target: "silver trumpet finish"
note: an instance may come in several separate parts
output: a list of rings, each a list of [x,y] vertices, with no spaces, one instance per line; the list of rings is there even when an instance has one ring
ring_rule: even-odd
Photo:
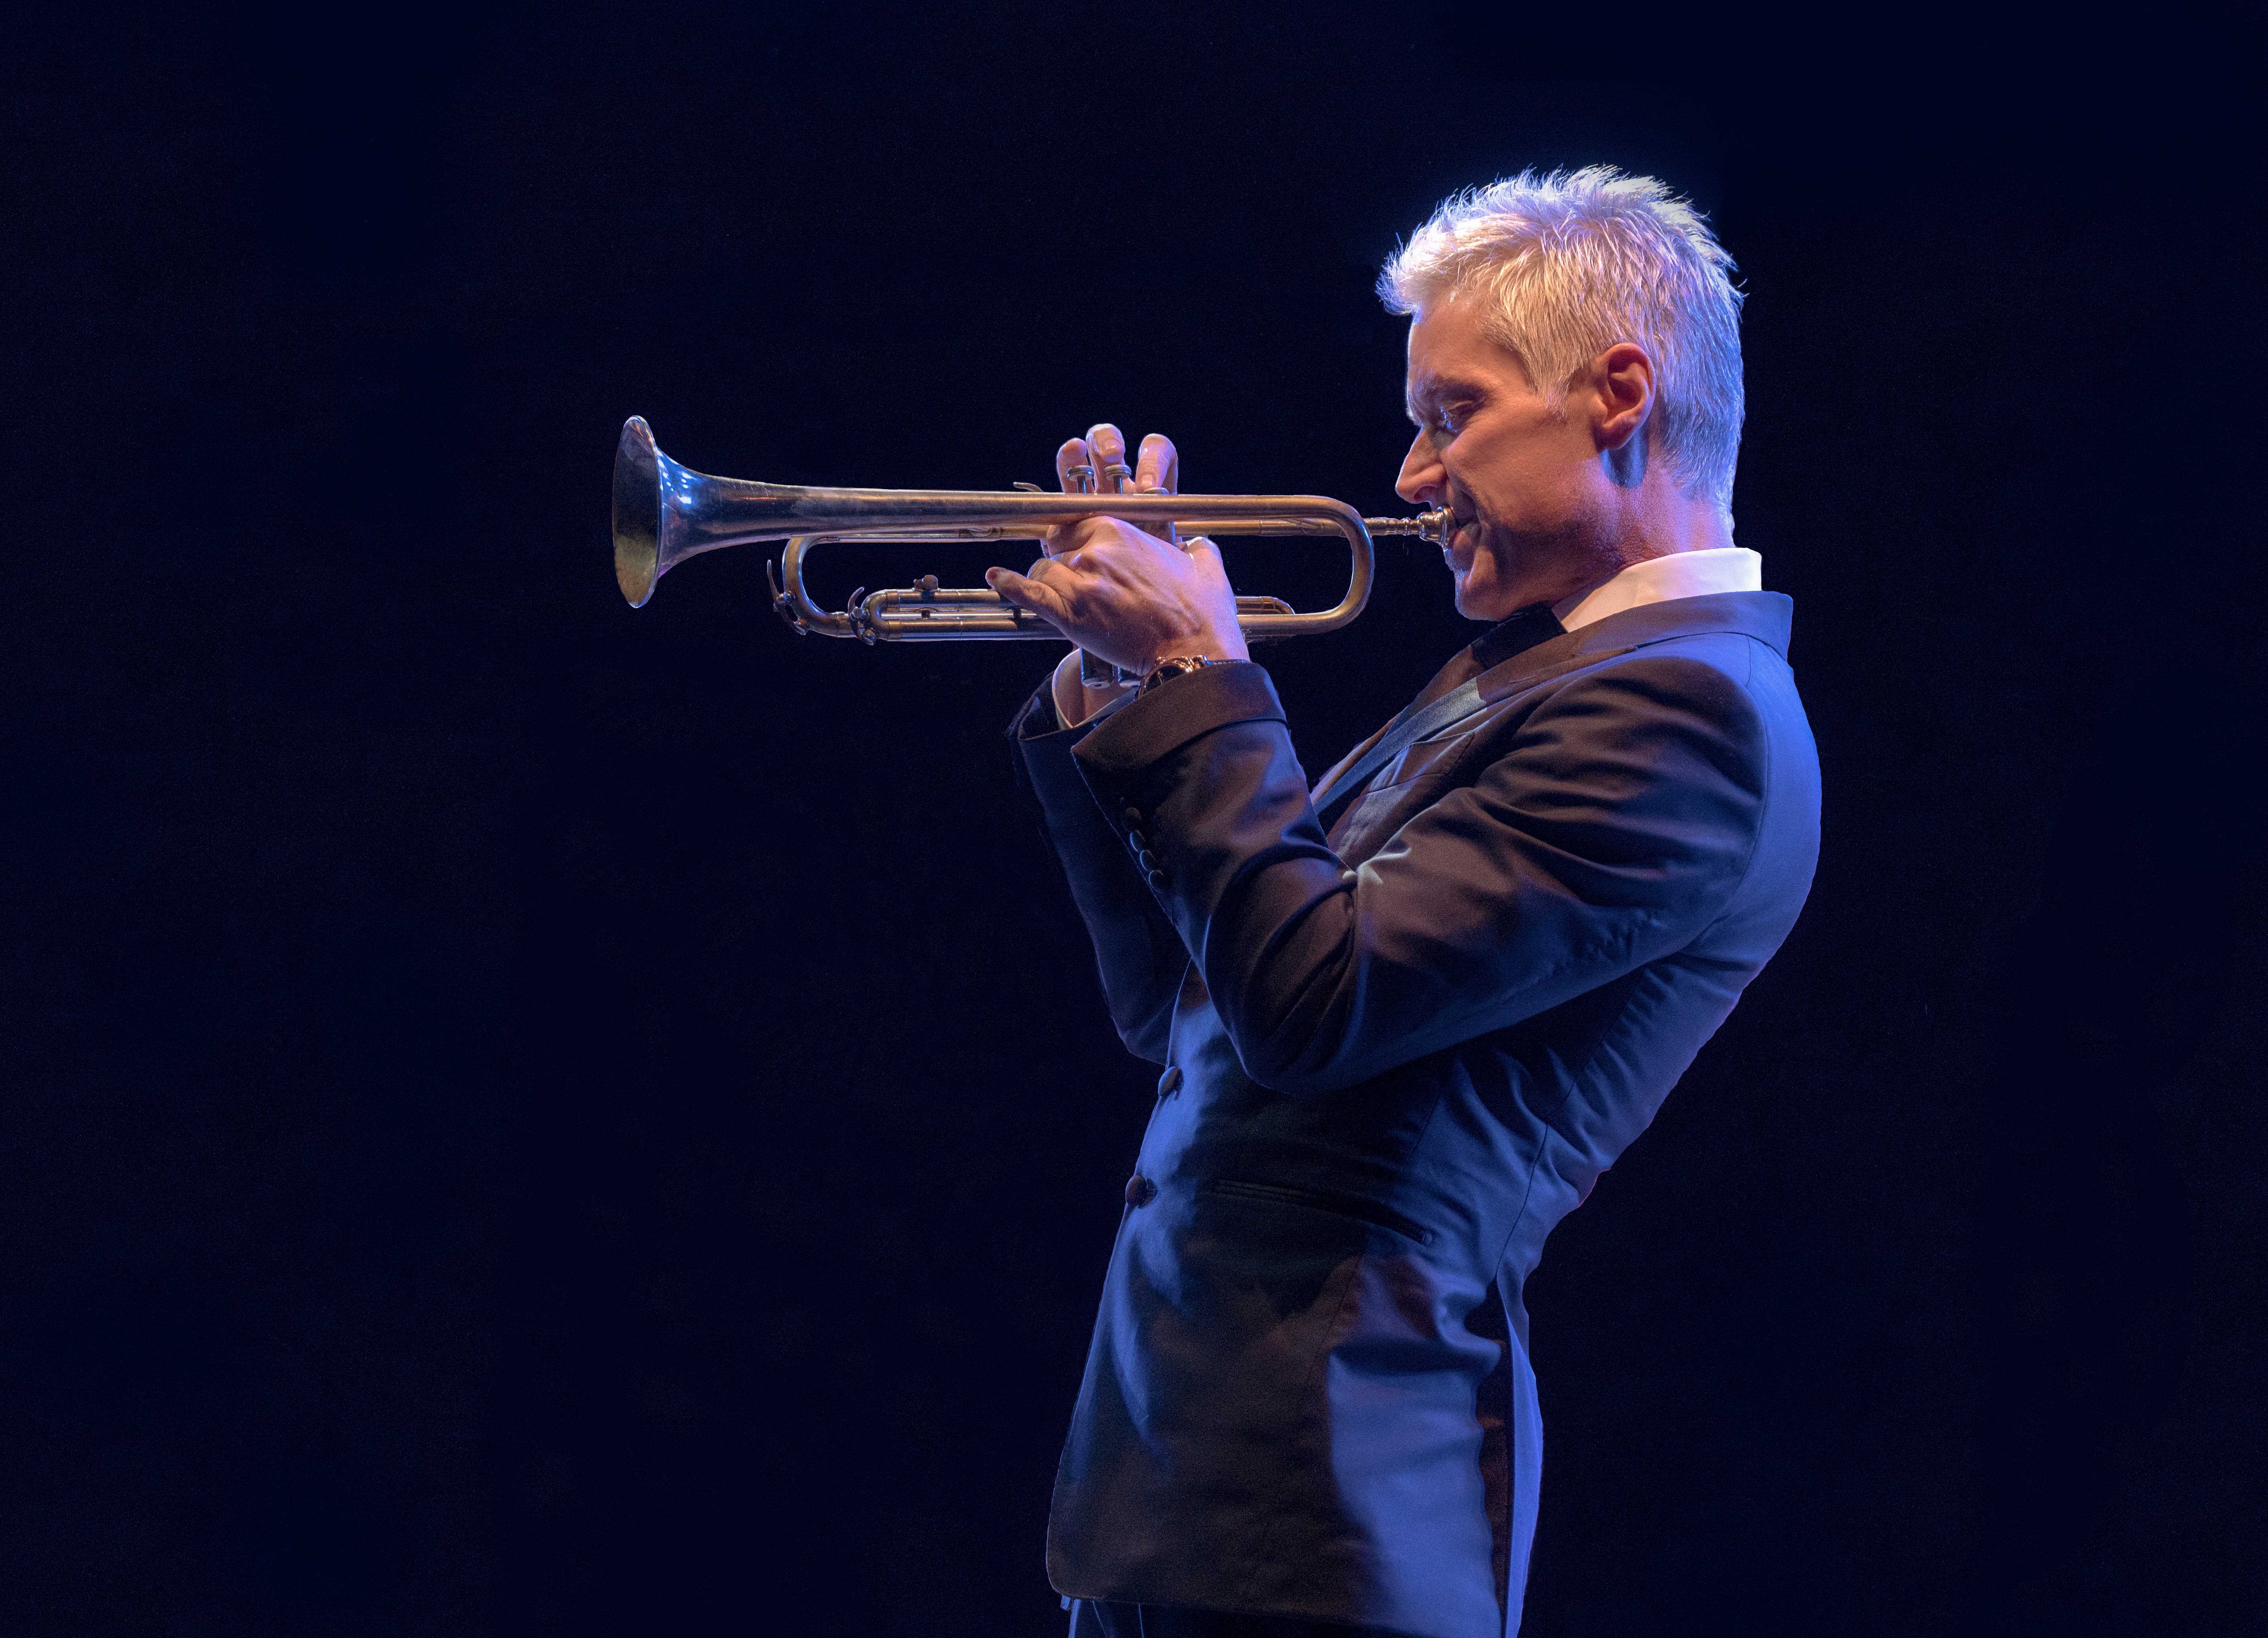
[[[1057,629],[985,588],[946,588],[925,575],[913,587],[856,593],[841,611],[822,609],[804,591],[804,561],[817,547],[849,541],[905,543],[1035,540],[1048,528],[1097,516],[1114,516],[1172,540],[1179,525],[1205,535],[1278,536],[1336,533],[1351,553],[1351,577],[1344,597],[1330,609],[1302,613],[1271,597],[1238,597],[1240,626],[1253,639],[1314,635],[1343,628],[1361,613],[1372,588],[1374,535],[1403,534],[1445,544],[1451,524],[1446,509],[1408,518],[1366,519],[1343,503],[1317,496],[1140,495],[1118,488],[1130,475],[1122,465],[1107,469],[1108,492],[906,490],[805,487],[708,475],[685,468],[659,450],[644,419],[632,416],[622,427],[613,470],[613,540],[617,583],[632,607],[644,605],[662,575],[688,557],[731,545],[784,540],[779,563],[767,565],[776,612],[797,632],[876,642],[1057,639]]]

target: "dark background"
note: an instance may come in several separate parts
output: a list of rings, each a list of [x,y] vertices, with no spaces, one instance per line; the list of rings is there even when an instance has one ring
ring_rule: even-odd
[[[1053,650],[799,643],[767,615],[757,550],[705,557],[630,613],[608,572],[606,466],[625,415],[701,469],[807,482],[976,488],[1046,474],[1054,444],[1100,417],[1177,437],[1190,488],[1316,491],[1395,510],[1401,330],[1368,293],[1377,264],[1446,191],[1524,166],[1604,160],[1663,175],[1712,212],[1749,291],[1739,536],[1799,606],[1794,652],[1827,774],[1826,852],[1807,918],[1645,1138],[1558,1235],[1529,1296],[1550,1443],[1528,1634],[2250,1634],[2268,1620],[2268,1194],[2263,1187],[2258,447],[2261,29],[2252,8],[2027,27],[1966,7],[1787,25],[1404,8],[944,11],[294,6],[172,24],[52,10],[11,48],[5,136],[11,575],[1,741],[0,1631],[42,1634],[763,1632],[1042,1634],[1059,1628],[1040,1562],[1046,1495],[1151,1078],[1116,1047],[1079,929],[998,737]],[[1311,769],[1388,716],[1464,636],[1432,555],[1386,544],[1373,610],[1351,631],[1270,654]],[[848,582],[983,568],[982,555],[841,564]],[[1255,549],[1246,584],[1305,569]]]

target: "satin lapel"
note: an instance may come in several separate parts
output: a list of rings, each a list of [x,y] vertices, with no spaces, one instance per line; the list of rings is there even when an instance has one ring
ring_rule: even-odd
[[[1419,704],[1438,689],[1446,694],[1447,689],[1440,687],[1445,679],[1469,657],[1471,651],[1469,645],[1447,661],[1413,700],[1411,704],[1354,747],[1330,768],[1311,788],[1311,801],[1314,794],[1327,790],[1342,773],[1361,759],[1387,734],[1419,708]]]
[[[1310,796],[1319,817],[1341,804],[1358,799],[1409,745],[1434,742],[1455,732],[1490,709],[1558,673],[1597,662],[1628,649],[1587,647],[1577,641],[1580,634],[1569,634],[1544,642],[1459,686],[1420,710],[1413,707],[1341,762]],[[1378,755],[1382,738],[1407,743],[1396,743],[1383,757]],[[1442,707],[1462,701],[1451,716],[1439,716]],[[1378,766],[1365,771],[1363,762],[1374,760]],[[1349,771],[1359,777],[1341,782]]]
[[[1713,593],[1638,606],[1535,644],[1474,678],[1477,696],[1469,710],[1451,721],[1429,724],[1424,738],[1428,742],[1458,731],[1493,707],[1562,673],[1609,659],[1653,643],[1710,630],[1734,632],[1761,640],[1785,655],[1791,604],[1783,594],[1766,592]],[[1334,806],[1362,794],[1360,790],[1332,790],[1334,782],[1419,709],[1414,704],[1340,760],[1315,788],[1310,797],[1328,797]]]
[[[1354,764],[1365,754],[1393,727],[1398,717],[1384,724],[1340,759],[1315,783],[1311,792],[1311,801],[1322,792],[1329,789],[1342,772]]]
[[[1594,628],[1588,627],[1544,642],[1482,673],[1478,679],[1481,709],[1510,697],[1552,676],[1628,650],[1629,644],[1602,648],[1586,646],[1585,638]]]
[[[1473,678],[1423,706],[1409,708],[1354,763],[1309,797],[1319,815],[1367,786],[1380,771],[1395,761],[1410,745],[1435,737],[1477,710],[1482,701],[1477,678]]]

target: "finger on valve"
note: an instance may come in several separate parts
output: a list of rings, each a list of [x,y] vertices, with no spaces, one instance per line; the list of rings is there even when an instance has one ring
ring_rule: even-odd
[[[1123,492],[1132,474],[1125,463],[1126,444],[1121,430],[1108,422],[1092,425],[1083,440],[1071,441],[1085,447],[1092,477],[1086,489],[1097,493]],[[1125,674],[1111,663],[1082,648],[1079,665],[1081,683],[1090,689],[1107,690],[1123,685]],[[1076,551],[1092,530],[1057,531],[1047,544],[1050,553],[1065,555]]]
[[[1124,436],[1114,424],[1100,422],[1088,430],[1086,441],[1091,451],[1096,474],[1096,492],[1106,494],[1122,493],[1128,488],[1135,473],[1126,463],[1127,450]]]
[[[1056,466],[1061,488],[1065,494],[1083,495],[1094,491],[1092,454],[1085,439],[1074,438],[1064,441],[1056,454]],[[1051,556],[1064,555],[1075,549],[1078,542],[1070,526],[1059,525],[1044,529],[1041,538],[1043,552]]]
[[[1172,440],[1164,434],[1152,433],[1145,437],[1141,444],[1135,472],[1135,487],[1138,491],[1172,494],[1178,492],[1178,452]]]
[[[1152,432],[1143,438],[1135,470],[1133,488],[1137,492],[1150,494],[1173,494],[1178,491],[1178,452],[1170,437]],[[1141,524],[1143,529],[1171,544],[1181,544],[1176,525],[1169,522]]]
[[[1094,468],[1093,453],[1086,439],[1073,438],[1064,442],[1057,453],[1057,469],[1063,491],[1069,494],[1091,494],[1094,488]]]

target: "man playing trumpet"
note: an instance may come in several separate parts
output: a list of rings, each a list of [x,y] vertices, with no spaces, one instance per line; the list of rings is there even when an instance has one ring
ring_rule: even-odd
[[[990,570],[989,584],[1135,680],[1089,687],[1072,653],[1017,720],[1017,739],[1096,950],[1111,1016],[1130,1051],[1161,1065],[1158,1103],[1136,1165],[1052,1505],[1048,1563],[1079,1638],[1385,1632],[1416,1638],[1494,1638],[1516,1629],[1541,1478],[1541,1429],[1521,1293],[1548,1233],[1630,1142],[1794,923],[1816,861],[1816,754],[1786,658],[1791,604],[1761,588],[1759,559],[1733,543],[1729,503],[1742,408],[1737,305],[1727,259],[1697,216],[1656,181],[1595,168],[1509,180],[1449,200],[1384,269],[1381,294],[1410,320],[1406,400],[1417,430],[1395,487],[1407,502],[1449,510],[1456,608],[1488,626],[1395,720],[1309,790],[1267,672],[1249,660],[1219,554],[1201,540],[1184,550],[1111,518],[1058,529],[1027,574]],[[1105,425],[1063,447],[1059,474],[1123,462],[1122,435]],[[1153,434],[1136,452],[1135,488],[1174,488],[1174,446]]]

